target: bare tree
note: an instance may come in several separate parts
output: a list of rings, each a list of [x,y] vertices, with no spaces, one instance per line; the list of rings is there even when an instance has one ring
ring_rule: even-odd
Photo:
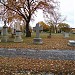
[[[58,12],[54,12],[53,15],[53,22],[55,29],[55,34],[57,31],[57,26],[60,22],[61,23],[66,20],[66,18],[62,18],[62,15]]]
[[[48,11],[46,16],[43,16],[46,18],[46,22],[49,24],[54,25],[54,26],[55,34],[57,30],[57,26],[60,22],[61,23],[66,20],[66,16],[65,18],[62,18],[62,16],[60,12],[59,11],[59,6],[60,8],[59,2],[57,2],[54,10],[50,10],[53,12],[48,13]]]

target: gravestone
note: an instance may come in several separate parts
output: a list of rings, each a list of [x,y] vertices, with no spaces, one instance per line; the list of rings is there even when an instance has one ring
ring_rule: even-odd
[[[68,38],[70,35],[71,34],[67,32],[63,32],[64,38]]]
[[[75,40],[69,40],[68,43],[69,46],[75,46]]]
[[[16,23],[15,21],[16,26],[15,30],[16,28],[16,33],[15,37],[14,42],[23,42],[23,40],[21,36],[22,33],[20,29],[20,25],[17,21]]]
[[[7,42],[8,40],[8,34],[7,30],[8,26],[6,24],[6,20],[4,21],[3,32],[1,42]]]
[[[33,27],[33,30],[36,31],[36,36],[33,40],[33,43],[36,44],[42,44],[43,42],[41,37],[40,39],[40,32],[38,31],[43,30],[43,28],[39,26],[38,22],[36,25],[36,27]]]
[[[65,33],[65,38],[69,37],[70,34],[69,33]]]

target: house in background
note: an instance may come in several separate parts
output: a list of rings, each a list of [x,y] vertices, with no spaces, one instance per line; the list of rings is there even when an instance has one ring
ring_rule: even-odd
[[[75,34],[75,28],[71,28],[73,34]]]

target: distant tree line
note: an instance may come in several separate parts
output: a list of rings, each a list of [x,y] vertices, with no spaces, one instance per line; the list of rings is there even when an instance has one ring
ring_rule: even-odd
[[[56,31],[56,33],[61,33],[62,31],[66,32],[70,32],[71,31],[70,27],[71,26],[65,23],[60,23],[56,26],[56,30],[55,27],[51,22],[50,25],[48,25],[42,21],[38,23],[41,25],[39,26],[43,27],[43,31],[46,32],[52,31],[51,32],[51,33],[55,33],[55,29]]]

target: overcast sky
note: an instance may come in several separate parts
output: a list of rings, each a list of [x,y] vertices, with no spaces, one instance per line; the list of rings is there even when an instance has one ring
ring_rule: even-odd
[[[69,24],[71,28],[72,27],[75,27],[74,20],[75,20],[74,16],[75,18],[74,11],[74,6],[75,8],[74,4],[74,0],[58,0],[60,3],[60,8],[61,16],[62,14],[65,18],[66,16],[66,21],[64,21],[64,22]],[[32,26],[35,26],[36,23],[40,21],[41,21],[45,20],[43,18],[42,11],[39,11],[36,18],[34,19],[36,19],[34,23],[32,23]]]
[[[74,7],[75,2],[74,4],[75,1],[73,0],[59,0],[60,2],[60,10],[62,15],[66,16],[66,21],[65,22],[69,24],[71,27],[75,27],[75,23],[74,22],[75,18],[73,17],[75,17],[74,13],[74,9],[75,5]]]
[[[73,0],[58,0],[60,3],[60,11],[63,16],[67,18],[66,19],[65,23],[68,23],[71,27],[75,27],[75,23],[74,22],[75,18],[73,17],[75,17],[74,12],[75,14],[74,6],[75,8],[75,1]],[[45,21],[44,20],[43,16],[42,11],[39,11],[36,18],[35,17],[35,22],[32,22],[31,24],[33,28],[35,26],[37,22],[41,21]],[[1,22],[0,26],[3,25]]]

